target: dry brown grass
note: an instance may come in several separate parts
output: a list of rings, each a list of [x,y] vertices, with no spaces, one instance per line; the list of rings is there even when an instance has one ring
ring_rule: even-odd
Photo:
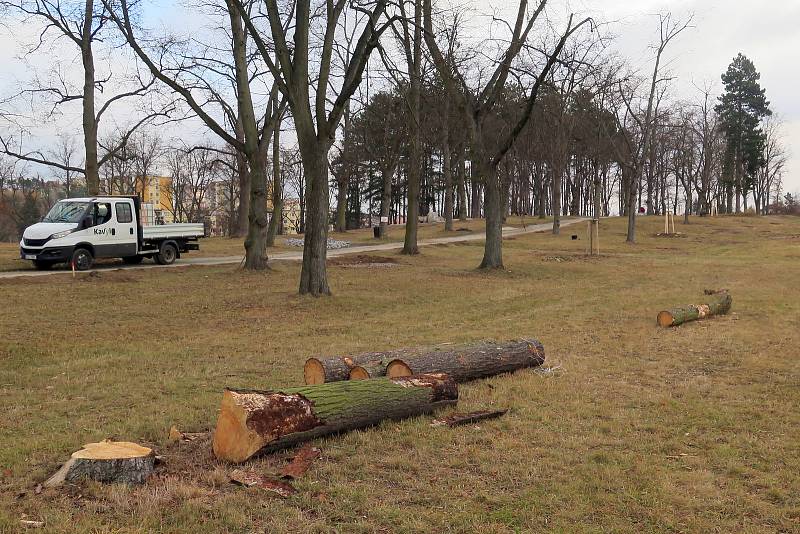
[[[770,532],[800,530],[800,364],[800,291],[796,276],[800,255],[800,218],[695,219],[683,239],[656,239],[661,220],[641,219],[638,246],[624,245],[624,220],[603,222],[602,258],[585,257],[585,240],[571,241],[569,235],[586,229],[565,228],[563,236],[529,235],[509,241],[505,248],[506,272],[475,272],[482,253],[481,242],[424,248],[422,257],[402,258],[396,268],[377,270],[330,267],[334,298],[299,298],[295,293],[299,266],[286,263],[265,274],[250,274],[223,267],[156,270],[0,281],[0,402],[0,532],[17,532],[21,516],[45,521],[47,532]],[[439,342],[534,336],[543,341],[552,373],[527,371],[463,385],[458,411],[511,407],[503,418],[461,428],[430,428],[428,416],[316,441],[324,455],[296,485],[300,493],[286,500],[227,484],[228,467],[214,461],[206,440],[169,445],[166,432],[173,423],[185,431],[212,429],[223,386],[268,387],[300,383],[305,357]],[[81,445],[109,436],[153,445],[166,459],[157,476],[140,489],[86,484],[35,494],[34,487]],[[729,287],[734,297],[733,314],[665,331],[655,326],[658,310],[693,301],[706,288]],[[289,451],[252,462],[249,467],[272,474],[286,461]]]

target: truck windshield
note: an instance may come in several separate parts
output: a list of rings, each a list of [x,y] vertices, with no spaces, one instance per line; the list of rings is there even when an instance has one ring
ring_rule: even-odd
[[[41,222],[58,223],[76,223],[80,221],[90,204],[89,202],[74,202],[62,201],[55,204]]]

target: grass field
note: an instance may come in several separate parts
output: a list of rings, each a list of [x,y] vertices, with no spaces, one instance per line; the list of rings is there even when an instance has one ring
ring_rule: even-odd
[[[279,262],[270,273],[251,274],[224,267],[198,267],[0,281],[0,403],[0,532],[19,532],[21,518],[44,521],[46,532],[471,532],[800,532],[800,218],[728,218],[677,224],[685,238],[655,238],[663,223],[659,218],[640,218],[639,245],[624,244],[624,220],[603,221],[601,258],[585,257],[586,240],[572,241],[569,235],[586,229],[566,228],[560,237],[537,233],[505,241],[506,272],[477,272],[482,242],[426,247],[418,258],[399,257],[396,268],[353,268],[340,259],[329,271],[334,297],[317,299],[296,296],[299,265]],[[296,485],[299,492],[286,500],[228,484],[229,466],[215,462],[207,440],[168,444],[169,427],[199,432],[213,428],[223,386],[266,388],[300,383],[306,357],[440,342],[536,336],[546,346],[548,372],[525,371],[462,385],[458,411],[495,407],[512,408],[504,418],[454,429],[430,428],[427,416],[316,441],[324,455]],[[82,444],[110,437],[152,445],[166,460],[143,488],[109,487],[89,483],[37,493],[34,488]],[[730,288],[734,301],[732,314],[663,331],[654,325],[658,310],[698,300],[705,288]],[[249,463],[258,472],[273,473],[285,462],[291,450]]]

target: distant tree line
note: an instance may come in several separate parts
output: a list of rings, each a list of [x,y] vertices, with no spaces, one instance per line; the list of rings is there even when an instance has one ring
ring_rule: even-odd
[[[786,159],[779,120],[772,114],[754,64],[740,53],[723,76],[720,96],[706,86],[686,101],[674,97],[666,60],[670,45],[691,27],[691,17],[680,20],[668,13],[659,15],[652,70],[641,74],[610,52],[602,22],[573,15],[560,19],[547,11],[551,2],[520,0],[508,20],[426,0],[311,1],[211,0],[193,7],[202,29],[148,29],[143,4],[126,0],[0,0],[5,29],[17,24],[36,29],[39,37],[24,53],[53,56],[50,71],[35,74],[19,92],[1,101],[8,128],[0,131],[0,148],[13,170],[2,184],[3,210],[22,220],[47,198],[41,178],[22,177],[47,166],[64,185],[60,194],[141,193],[146,177],[162,172],[171,175],[176,219],[202,219],[211,196],[228,234],[244,237],[245,269],[263,270],[280,225],[283,199],[292,194],[301,202],[301,227],[306,236],[299,287],[300,294],[330,294],[325,264],[328,229],[344,231],[372,223],[384,235],[389,224],[406,223],[403,253],[416,255],[418,218],[437,212],[451,231],[456,219],[485,218],[487,235],[481,268],[502,268],[502,223],[508,216],[553,217],[553,233],[559,233],[561,216],[628,215],[628,241],[636,242],[636,213],[702,215],[712,211],[770,213],[787,210],[782,178]],[[17,133],[62,115],[70,105],[80,111],[82,136],[66,137],[49,152]],[[162,143],[165,128],[189,120],[206,130],[197,140]],[[478,16],[489,31],[477,36],[468,26]],[[54,52],[63,45],[75,48],[74,62]]]

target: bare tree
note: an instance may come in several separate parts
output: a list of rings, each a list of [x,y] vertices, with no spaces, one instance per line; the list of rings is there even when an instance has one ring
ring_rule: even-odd
[[[361,30],[352,53],[346,63],[337,65],[333,62],[337,31],[344,11],[350,5],[347,0],[329,0],[312,14],[310,0],[297,0],[292,8],[282,12],[276,0],[264,0],[262,11],[256,17],[246,10],[241,0],[230,0],[236,4],[248,30],[275,79],[276,84],[288,100],[297,133],[298,142],[307,178],[305,196],[306,203],[305,240],[299,292],[316,296],[330,294],[326,268],[328,223],[330,207],[329,194],[329,153],[348,102],[360,84],[369,57],[387,25],[379,26],[379,22],[385,11],[388,0],[378,0],[368,7],[361,5],[353,7],[363,15],[359,23]],[[315,74],[311,72],[311,46],[319,49]],[[269,28],[263,31],[256,24],[264,21]],[[320,35],[319,42],[311,42],[318,28]],[[334,78],[334,69],[341,70]],[[318,22],[320,27],[312,26],[312,22]],[[268,45],[274,42],[274,50]]]
[[[248,230],[244,245],[246,252],[244,268],[254,270],[266,269],[268,258],[266,249],[269,218],[266,205],[267,194],[267,172],[268,148],[278,119],[285,110],[284,101],[279,97],[277,84],[268,89],[269,96],[262,113],[256,114],[251,83],[262,76],[252,74],[247,34],[243,22],[250,20],[250,9],[237,0],[225,0],[224,10],[227,15],[230,33],[229,50],[233,60],[232,64],[216,57],[178,53],[177,65],[170,63],[171,40],[164,40],[156,49],[157,59],[152,56],[140,43],[133,25],[128,0],[103,0],[109,13],[129,45],[155,78],[181,97],[196,115],[216,135],[225,143],[235,148],[247,161],[250,180]],[[221,69],[234,73],[228,78],[234,80],[236,99],[234,125],[241,128],[241,136],[234,134],[213,116],[205,105],[210,102],[225,109],[230,120],[234,106],[228,104],[220,91],[210,85],[203,75],[214,79]],[[271,65],[272,61],[267,52],[267,60]]]
[[[96,92],[109,83],[113,75],[109,73],[98,79],[94,46],[103,40],[108,15],[104,7],[93,0],[75,1],[31,0],[0,1],[0,10],[8,16],[21,15],[27,21],[33,21],[40,25],[41,31],[37,43],[28,53],[37,52],[49,38],[58,42],[62,37],[80,51],[83,79],[81,88],[73,87],[67,76],[57,70],[55,83],[41,85],[22,91],[21,95],[38,94],[50,97],[54,100],[53,109],[72,102],[80,102],[82,107],[82,120],[84,148],[84,166],[78,166],[52,160],[39,151],[26,152],[9,138],[0,138],[3,153],[18,159],[84,175],[89,194],[96,195],[100,190],[100,169],[123,145],[119,145],[98,158],[98,133],[100,123],[113,104],[130,97],[142,96],[150,90],[153,80],[145,81],[137,78],[135,88],[117,93],[101,102],[97,101]],[[157,112],[149,113],[131,126],[121,138],[123,144],[137,128],[157,116],[167,116],[170,105]]]
[[[685,30],[690,27],[692,20],[691,15],[686,21],[674,20],[671,13],[657,15],[659,19],[659,43],[656,47],[656,55],[645,108],[642,117],[638,111],[633,109],[632,97],[629,91],[624,90],[620,81],[620,94],[627,110],[627,114],[636,124],[641,133],[639,143],[630,150],[632,157],[630,168],[628,210],[628,225],[626,241],[630,243],[636,243],[635,231],[637,210],[634,206],[638,205],[636,200],[641,182],[642,172],[650,151],[650,145],[653,135],[653,124],[657,109],[657,97],[659,84],[665,81],[661,76],[663,54],[670,43]]]
[[[488,137],[488,125],[497,103],[507,88],[507,83],[516,59],[528,42],[529,36],[546,5],[546,0],[542,0],[530,14],[527,0],[520,0],[516,20],[507,44],[495,61],[495,65],[483,86],[476,89],[470,87],[464,74],[457,68],[450,76],[448,63],[438,44],[433,26],[432,0],[424,0],[424,37],[436,66],[446,85],[451,96],[461,109],[469,128],[473,149],[473,166],[483,180],[485,192],[486,236],[484,255],[480,268],[490,269],[503,268],[502,251],[502,224],[505,213],[504,201],[507,197],[507,191],[498,173],[498,168],[514,145],[520,134],[530,121],[538,98],[540,89],[568,40],[576,31],[591,20],[587,19],[575,24],[572,15],[552,52],[545,52],[546,60],[538,74],[532,75],[533,80],[529,91],[526,95],[523,109],[512,125],[497,137]]]

